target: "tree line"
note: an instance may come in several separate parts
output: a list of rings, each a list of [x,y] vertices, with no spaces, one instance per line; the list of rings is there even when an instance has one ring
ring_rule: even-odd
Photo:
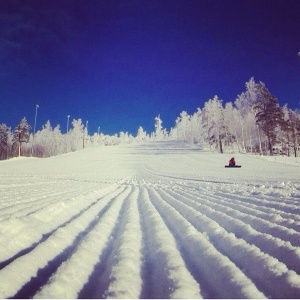
[[[290,109],[287,104],[282,107],[278,104],[278,99],[271,93],[263,82],[255,82],[254,78],[250,78],[250,80],[245,84],[246,90],[238,96],[234,102],[229,102],[223,105],[222,101],[216,96],[205,103],[203,109],[199,109],[192,116],[183,111],[176,121],[175,127],[171,129],[170,134],[173,138],[191,143],[198,143],[207,144],[213,150],[232,152],[255,153],[272,155],[277,154],[298,156],[299,148],[300,126],[300,116],[299,111]]]
[[[135,137],[127,132],[121,132],[112,136],[97,132],[90,136],[81,119],[72,121],[72,126],[65,135],[61,132],[59,124],[53,128],[49,120],[36,134],[30,133],[31,127],[24,117],[13,131],[6,124],[0,124],[0,159],[5,159],[17,156],[24,156],[47,157],[83,149],[89,147],[104,145],[106,146],[127,143],[147,141],[176,140],[208,147],[213,151],[226,152],[254,153],[274,155],[279,154],[298,156],[300,131],[300,116],[299,111],[290,109],[287,105],[280,107],[278,100],[268,89],[263,82],[255,82],[253,77],[245,84],[246,90],[238,96],[234,102],[225,103],[216,96],[206,101],[203,108],[198,108],[196,112],[190,115],[185,111],[181,112],[179,117],[175,121],[175,126],[168,131],[162,125],[162,120],[160,116],[154,118],[154,131],[149,134],[140,126]]]

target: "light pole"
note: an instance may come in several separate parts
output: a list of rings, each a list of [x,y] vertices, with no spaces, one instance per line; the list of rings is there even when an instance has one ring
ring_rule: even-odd
[[[98,126],[98,140],[97,141],[99,146],[99,138],[100,130],[100,126]]]
[[[67,133],[68,135],[69,122],[70,115],[67,115]]]
[[[69,139],[68,135],[69,127],[69,121],[70,115],[67,115],[67,125],[66,140],[66,153],[68,153],[68,149]]]
[[[34,129],[33,138],[31,152],[31,156],[33,156],[33,152],[34,140],[36,127],[37,113],[39,106],[37,103],[36,105],[35,120],[34,125]]]

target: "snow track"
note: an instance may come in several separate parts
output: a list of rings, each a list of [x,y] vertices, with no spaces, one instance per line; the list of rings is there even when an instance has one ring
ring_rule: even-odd
[[[92,149],[47,159],[16,159],[0,163],[1,172],[0,177],[0,298],[13,298],[300,298],[300,204],[299,167],[259,160],[260,165],[265,165],[266,173],[255,174],[254,163],[259,159],[244,156],[245,167],[238,170],[224,170],[224,156],[194,149],[180,143],[166,142],[127,146],[107,147]]]

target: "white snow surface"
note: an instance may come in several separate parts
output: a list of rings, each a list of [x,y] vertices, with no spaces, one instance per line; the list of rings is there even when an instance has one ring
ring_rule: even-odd
[[[151,143],[92,148],[51,158],[18,158],[0,162],[0,298],[230,298],[300,298],[300,162],[298,158],[276,157],[264,157],[239,154],[235,156],[237,163],[243,166],[239,169],[224,168],[231,155],[209,152],[177,142],[153,142]]]

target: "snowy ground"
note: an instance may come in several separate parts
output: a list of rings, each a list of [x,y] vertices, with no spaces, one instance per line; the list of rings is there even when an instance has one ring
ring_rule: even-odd
[[[227,169],[223,168],[231,156],[194,149],[182,143],[162,142],[154,143],[95,148],[46,159],[20,158],[0,162],[0,298],[165,298],[300,298],[300,162],[294,158],[271,158],[243,155],[235,155],[237,162],[243,165],[241,169]]]

